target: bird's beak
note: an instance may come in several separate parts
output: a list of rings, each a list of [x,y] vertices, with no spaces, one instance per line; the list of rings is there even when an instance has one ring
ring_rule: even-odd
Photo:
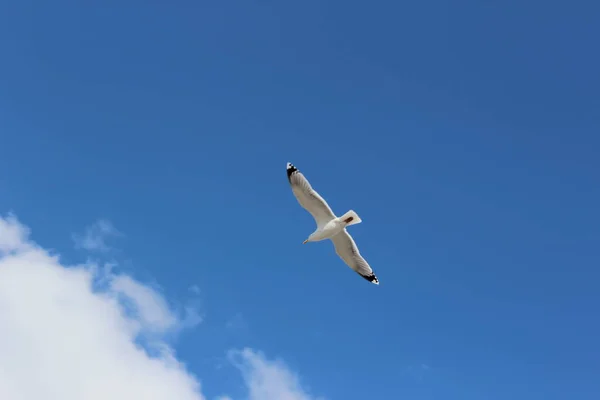
[[[302,244],[306,244],[308,241],[309,240],[305,240],[305,242],[304,240]]]

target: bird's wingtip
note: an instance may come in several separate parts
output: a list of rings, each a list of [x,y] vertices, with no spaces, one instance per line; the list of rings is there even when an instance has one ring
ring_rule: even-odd
[[[290,180],[293,173],[297,171],[297,169],[292,163],[288,162],[286,166],[288,180]]]
[[[364,278],[372,283],[376,285],[379,285],[379,281],[377,277],[373,274],[367,276],[365,275],[360,275]]]

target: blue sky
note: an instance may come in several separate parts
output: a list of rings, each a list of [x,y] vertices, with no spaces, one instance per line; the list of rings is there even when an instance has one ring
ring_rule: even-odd
[[[591,399],[600,392],[599,253],[600,56],[597,51],[599,5],[593,2],[508,1],[488,5],[474,1],[375,2],[307,1],[296,4],[275,1],[179,2],[105,1],[96,5],[60,0],[51,2],[25,1],[0,3],[0,133],[0,213],[14,211],[39,245],[57,251],[69,264],[84,261],[89,254],[73,245],[73,235],[100,218],[110,221],[122,235],[106,238],[111,250],[93,256],[118,263],[122,271],[159,287],[170,303],[182,305],[194,298],[203,322],[173,339],[178,358],[200,377],[207,399],[226,393],[236,400],[246,397],[241,379],[224,359],[228,350],[248,346],[285,361],[311,392],[329,399]],[[301,245],[315,224],[293,197],[284,172],[287,161],[295,163],[338,214],[354,208],[364,222],[349,229],[382,284],[372,286],[343,265],[329,242]]]

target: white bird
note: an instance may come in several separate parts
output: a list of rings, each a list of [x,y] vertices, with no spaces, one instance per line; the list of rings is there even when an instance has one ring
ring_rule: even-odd
[[[315,220],[318,228],[302,243],[321,241],[327,239],[332,239],[337,255],[352,269],[368,281],[378,285],[379,281],[368,263],[361,255],[351,235],[347,232],[346,227],[363,222],[357,213],[352,210],[337,218],[327,203],[313,188],[301,172],[292,164],[287,162],[287,176],[293,192],[301,206],[311,214]]]

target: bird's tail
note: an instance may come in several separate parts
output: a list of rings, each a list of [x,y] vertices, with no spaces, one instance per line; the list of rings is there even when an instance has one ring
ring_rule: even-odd
[[[355,211],[351,210],[339,218],[343,221],[347,224],[345,225],[348,226],[361,223],[362,221],[361,219]]]

